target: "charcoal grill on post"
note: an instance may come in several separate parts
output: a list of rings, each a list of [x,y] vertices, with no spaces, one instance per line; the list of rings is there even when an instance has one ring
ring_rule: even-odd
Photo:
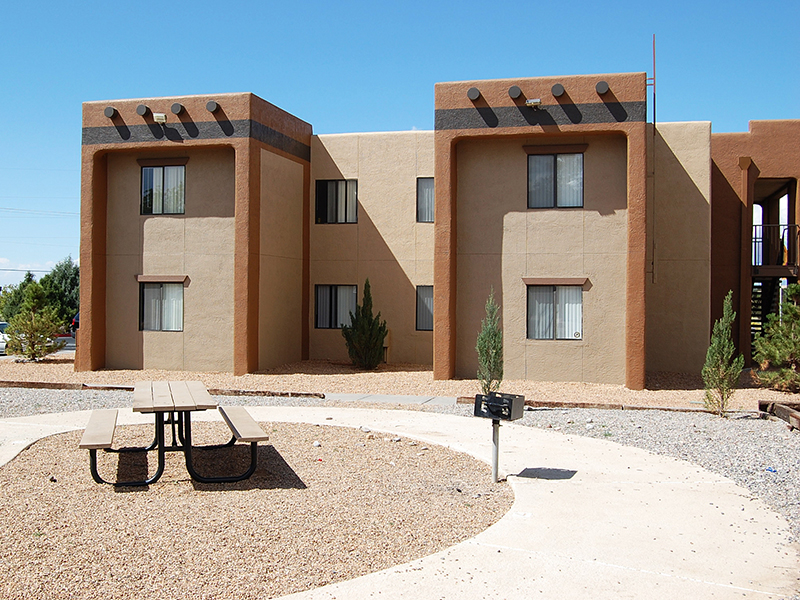
[[[475,401],[474,416],[492,419],[493,433],[492,438],[493,442],[492,453],[492,479],[495,484],[498,480],[499,446],[499,429],[501,420],[513,421],[522,417],[525,398],[521,395],[508,394],[495,392],[491,392],[487,395],[476,394]]]

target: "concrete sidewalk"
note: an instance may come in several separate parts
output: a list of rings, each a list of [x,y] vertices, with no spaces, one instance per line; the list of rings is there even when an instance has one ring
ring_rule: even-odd
[[[437,599],[442,598],[610,598],[783,598],[797,592],[800,567],[796,547],[788,545],[789,528],[783,519],[734,483],[691,464],[611,443],[506,423],[501,430],[501,473],[506,473],[516,496],[511,510],[496,524],[470,540],[433,555],[364,577],[289,596],[294,599],[391,598]],[[248,407],[258,421],[299,422],[350,427],[366,426],[374,430],[446,446],[488,462],[491,451],[491,421],[415,411],[314,407]],[[0,465],[38,437],[85,426],[89,411],[0,420]],[[121,409],[118,424],[151,422],[148,416]],[[198,413],[196,420],[219,420],[218,412]]]

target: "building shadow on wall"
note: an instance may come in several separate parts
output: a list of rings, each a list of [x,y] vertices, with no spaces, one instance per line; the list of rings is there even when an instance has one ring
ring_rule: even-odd
[[[324,369],[337,369],[344,373],[358,371],[349,366],[345,341],[340,332],[315,329],[315,285],[357,285],[357,303],[362,304],[365,279],[369,279],[373,302],[373,314],[380,313],[389,330],[387,353],[388,364],[382,364],[379,369],[392,369],[396,363],[432,362],[432,331],[416,331],[417,289],[405,269],[415,270],[418,257],[417,226],[414,204],[403,203],[403,211],[384,211],[389,199],[382,196],[384,187],[374,178],[359,178],[358,193],[357,224],[314,224],[316,184],[313,178],[311,183],[312,213],[311,235],[310,326],[309,356],[313,359],[327,359]],[[321,179],[346,179],[323,144],[314,144],[315,175]],[[321,367],[313,361],[301,363],[299,368],[314,370]],[[430,281],[419,281],[419,285],[433,285],[432,270]],[[330,248],[321,255],[326,243]],[[398,257],[392,247],[398,248]],[[286,367],[276,367],[286,372]],[[328,275],[329,267],[334,274]]]

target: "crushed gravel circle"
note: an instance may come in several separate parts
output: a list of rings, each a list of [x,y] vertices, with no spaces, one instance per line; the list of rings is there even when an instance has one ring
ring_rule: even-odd
[[[260,448],[259,468],[249,480],[235,484],[199,484],[188,478],[181,453],[168,453],[165,475],[156,483],[144,488],[119,488],[93,483],[88,468],[88,453],[77,448],[82,431],[43,438],[0,469],[0,597],[5,599],[120,598],[192,599],[271,598],[356,577],[429,555],[472,537],[498,520],[510,507],[514,497],[507,483],[491,484],[490,467],[466,455],[440,447],[343,428],[281,423],[262,423],[271,441]],[[99,471],[108,478],[138,479],[149,467],[142,454],[99,454]],[[228,469],[242,472],[249,460],[249,446],[236,445],[236,465],[230,465],[230,449],[195,451],[200,473],[219,474]],[[146,445],[152,437],[152,426],[118,427],[115,445]],[[221,423],[196,423],[193,432],[196,444],[225,441],[229,430]]]

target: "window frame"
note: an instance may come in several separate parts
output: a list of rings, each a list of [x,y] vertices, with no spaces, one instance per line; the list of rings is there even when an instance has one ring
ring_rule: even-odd
[[[184,332],[185,314],[185,283],[174,278],[166,278],[163,280],[155,280],[151,277],[140,277],[138,282],[139,284],[139,331],[178,332]],[[165,307],[164,286],[171,286],[180,287],[181,291],[180,304],[180,329],[167,329],[163,328]],[[159,307],[161,312],[159,315],[159,328],[155,329],[145,328],[146,321],[145,316],[146,305],[145,298],[145,291],[149,286],[159,286],[160,290]]]
[[[336,317],[338,312],[338,289],[346,287],[355,289],[353,294],[355,302],[352,312],[355,312],[355,306],[357,306],[357,302],[358,286],[353,284],[315,284],[314,289],[314,328],[322,330],[341,330],[346,324],[334,326],[321,326],[320,321],[319,312],[320,308],[319,303],[319,288],[329,288],[329,309],[328,320],[331,324],[337,321]]]
[[[527,155],[526,174],[526,202],[528,210],[567,209],[583,209],[585,205],[585,154],[588,144],[570,144],[562,145],[522,146]],[[558,157],[562,155],[581,155],[581,161],[580,169],[581,175],[580,205],[559,206],[558,181]],[[552,180],[553,186],[551,204],[546,206],[531,206],[531,190],[530,181],[532,157],[540,157],[542,156],[553,156],[553,164]]]
[[[433,319],[433,285],[418,285],[416,288],[416,304],[415,327],[415,331],[433,331],[434,320]],[[423,288],[429,288],[430,290],[431,305],[430,318],[431,324],[430,328],[424,328],[420,326],[420,290]]]
[[[140,215],[144,216],[179,215],[185,215],[186,199],[186,164],[189,158],[179,158],[175,159],[140,159],[137,161],[140,166],[140,196],[139,200],[140,208]],[[180,185],[182,189],[181,200],[181,210],[174,212],[167,212],[163,210],[164,202],[164,190],[165,168],[179,168],[181,173]],[[151,198],[151,205],[148,212],[145,208],[145,174],[146,170],[160,170],[161,188],[161,202],[162,208],[161,212],[155,212],[153,206],[155,205],[154,198]]]
[[[433,177],[417,177],[416,182],[416,223],[434,223],[435,215],[435,186]],[[421,218],[420,193],[420,182],[429,180],[433,186],[434,184],[433,200],[431,208],[431,216],[430,220],[424,219]]]
[[[580,283],[563,283],[559,282],[535,283],[526,283],[526,339],[537,341],[570,341],[579,342],[584,340],[585,336],[583,318],[583,313],[585,285]],[[558,337],[558,328],[559,320],[557,296],[557,288],[568,288],[580,290],[580,337]],[[552,321],[549,325],[552,333],[551,337],[532,337],[531,324],[531,288],[550,288],[552,291]]]
[[[358,179],[316,179],[315,200],[315,224],[358,224]],[[328,220],[329,206],[331,200],[328,193],[328,183],[339,183],[345,181],[345,207],[344,211],[345,221],[335,220]],[[355,204],[352,211],[354,216],[354,220],[349,220],[349,213],[347,203],[351,186],[354,192],[353,196],[353,200]],[[335,186],[337,191],[333,201],[335,202],[333,213],[339,216],[341,200],[338,193],[338,186]]]

